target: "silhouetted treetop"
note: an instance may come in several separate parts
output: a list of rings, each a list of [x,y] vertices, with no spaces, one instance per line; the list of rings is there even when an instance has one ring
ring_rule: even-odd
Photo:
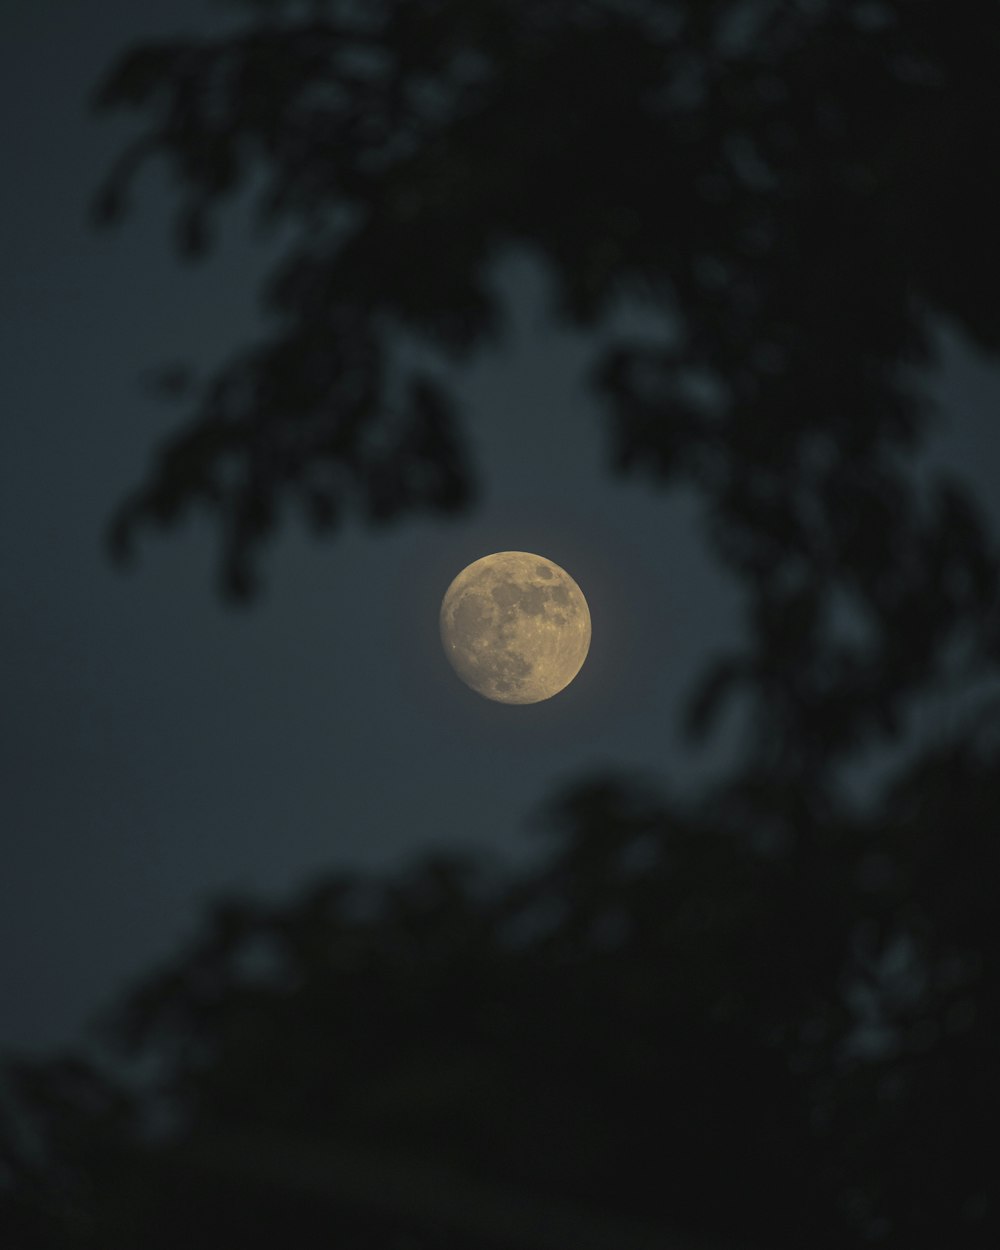
[[[194,941],[120,1003],[109,1022],[110,1051],[101,1064],[77,1058],[18,1062],[3,1069],[31,1150],[0,1128],[0,1228],[13,1227],[12,1245],[95,1250],[288,1244],[361,1250],[490,1250],[806,1247],[835,1250],[878,1242],[894,1250],[993,1250],[998,1226],[993,1155],[985,1148],[1000,1099],[995,1041],[1000,1003],[994,955],[1000,941],[994,886],[1000,867],[1000,747],[995,722],[967,728],[898,771],[864,814],[837,802],[800,806],[790,836],[777,844],[767,835],[787,819],[788,795],[758,774],[686,803],[599,776],[558,796],[549,807],[549,849],[538,864],[505,877],[485,876],[457,855],[434,855],[380,882],[331,874],[284,902],[233,900],[216,905]],[[141,1061],[125,1080],[123,1055]]]

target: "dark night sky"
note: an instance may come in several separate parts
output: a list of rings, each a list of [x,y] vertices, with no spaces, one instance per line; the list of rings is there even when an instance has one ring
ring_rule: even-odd
[[[87,224],[88,198],[130,126],[87,114],[87,93],[117,50],[145,36],[193,31],[228,19],[210,4],[173,0],[169,22],[126,0],[7,0],[2,23],[0,89],[6,134],[0,450],[0,562],[4,587],[0,657],[0,787],[4,854],[0,874],[0,1047],[61,1044],[117,990],[190,933],[205,900],[223,891],[286,892],[311,873],[341,865],[387,866],[437,844],[519,853],[532,846],[525,819],[557,786],[587,768],[614,766],[688,784],[705,761],[679,747],[674,728],[680,701],[707,655],[739,637],[740,598],[703,549],[697,501],[616,482],[605,471],[600,415],[583,382],[588,345],[548,321],[543,276],[520,258],[497,273],[516,311],[507,340],[472,366],[460,387],[483,482],[479,508],[458,523],[412,521],[378,532],[352,524],[322,545],[292,525],[264,552],[265,595],[249,612],[227,609],[214,594],[214,536],[204,518],[146,544],[133,576],[113,570],[101,545],[105,520],[177,413],[145,394],[138,379],[148,367],[181,358],[209,368],[256,329],[255,283],[270,253],[239,208],[206,266],[180,267],[168,248],[169,183],[150,171],[124,230],[98,235]],[[534,549],[564,565],[587,593],[595,626],[591,656],[578,681],[554,701],[526,708],[489,704],[458,685],[437,643],[437,604],[452,575],[476,556],[502,548]],[[942,330],[942,372],[931,381],[942,411],[933,456],[967,473],[996,519],[1000,448],[990,434],[1000,396],[1000,375]]]

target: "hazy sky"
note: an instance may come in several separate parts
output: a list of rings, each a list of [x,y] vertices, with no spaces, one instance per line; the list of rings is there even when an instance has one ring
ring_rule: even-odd
[[[88,115],[86,95],[117,49],[147,35],[176,33],[224,20],[210,4],[171,0],[169,22],[129,0],[7,0],[0,23],[0,95],[6,132],[0,446],[0,666],[0,1048],[64,1043],[123,985],[190,935],[204,901],[224,891],[288,892],[313,872],[345,865],[386,866],[438,844],[519,853],[533,844],[525,819],[555,788],[590,767],[621,767],[687,785],[700,760],[676,744],[678,703],[710,653],[739,637],[739,595],[703,551],[697,501],[616,482],[605,471],[600,414],[585,390],[586,344],[547,321],[544,279],[521,259],[498,275],[518,313],[505,346],[481,357],[462,383],[469,432],[483,475],[481,505],[461,522],[411,521],[373,532],[352,521],[333,541],[317,543],[293,523],[264,551],[265,594],[249,612],[226,608],[214,593],[215,536],[204,518],[146,543],[130,576],[111,568],[102,547],[104,521],[178,415],[142,390],[142,371],[179,358],[211,367],[256,330],[255,281],[268,257],[245,211],[230,216],[219,249],[205,266],[181,268],[169,250],[169,186],[162,172],[146,176],[125,229],[98,235],[87,226],[87,200],[130,126]],[[578,680],[554,701],[524,708],[489,704],[460,685],[439,651],[436,611],[449,580],[471,559],[497,549],[533,549],[563,565],[585,590],[593,617],[593,650]],[[1000,375],[945,334],[945,369],[934,385],[950,421],[936,438],[936,454],[971,475],[995,517],[1000,445],[993,436]]]

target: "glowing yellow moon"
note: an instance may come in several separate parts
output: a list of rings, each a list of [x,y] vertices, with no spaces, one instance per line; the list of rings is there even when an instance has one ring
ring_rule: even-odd
[[[586,599],[574,579],[554,562],[529,552],[507,551],[484,556],[466,567],[450,584],[440,609],[440,630],[445,653],[461,680],[484,697],[504,703],[525,704],[545,700],[560,692],[576,677],[588,654],[591,637],[591,619]]]

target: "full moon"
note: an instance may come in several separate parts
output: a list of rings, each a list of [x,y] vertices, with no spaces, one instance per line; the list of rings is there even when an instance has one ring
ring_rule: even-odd
[[[588,654],[591,636],[591,618],[586,600],[575,580],[559,566],[543,557],[525,552],[507,551],[484,556],[462,570],[446,591],[440,610],[440,630],[445,653],[461,680],[486,698],[504,703],[523,704],[541,702],[560,692],[576,677]]]

